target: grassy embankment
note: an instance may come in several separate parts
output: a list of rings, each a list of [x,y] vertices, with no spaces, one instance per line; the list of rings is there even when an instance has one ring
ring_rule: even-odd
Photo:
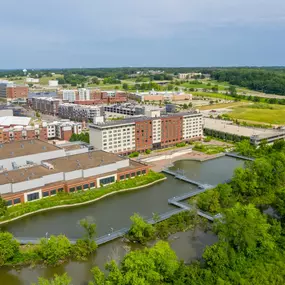
[[[54,207],[61,207],[75,205],[79,205],[82,203],[86,203],[94,201],[107,195],[113,194],[129,190],[146,186],[152,183],[157,182],[165,178],[165,177],[162,173],[158,173],[151,171],[146,175],[137,177],[124,181],[117,182],[113,184],[104,187],[98,188],[90,189],[86,191],[80,191],[73,193],[60,193],[54,196],[39,200],[32,203],[27,203],[21,204],[17,206],[9,207],[6,215],[0,218],[0,221],[4,222],[8,222],[12,219],[20,217],[24,215],[34,213],[34,212],[46,209],[46,210],[51,209]]]

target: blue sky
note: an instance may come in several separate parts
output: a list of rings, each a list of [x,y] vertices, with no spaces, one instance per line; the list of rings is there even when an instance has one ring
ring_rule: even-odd
[[[11,68],[111,67],[126,66],[197,66],[285,65],[285,0],[147,0],[141,1],[119,0],[28,0],[24,1],[10,0],[1,4],[0,33],[1,37],[0,46],[0,69]]]

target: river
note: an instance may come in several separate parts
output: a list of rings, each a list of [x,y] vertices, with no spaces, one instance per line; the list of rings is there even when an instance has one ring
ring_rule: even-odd
[[[168,179],[152,186],[135,191],[122,193],[109,197],[85,206],[40,213],[14,222],[2,227],[2,230],[8,230],[16,236],[25,237],[43,237],[46,233],[58,235],[62,233],[71,238],[77,238],[81,237],[83,233],[78,224],[79,220],[86,217],[92,217],[97,225],[97,235],[100,236],[110,232],[130,225],[130,217],[136,212],[147,218],[151,218],[153,213],[163,213],[174,208],[166,203],[169,198],[194,190],[196,187],[168,176]],[[31,268],[25,267],[18,270],[7,268],[0,268],[0,285],[28,285],[32,282],[36,282],[38,276],[51,277],[55,273],[60,273],[67,272],[72,278],[75,285],[87,284],[91,277],[90,270],[93,266],[97,265],[103,269],[105,262],[112,258],[119,259],[130,249],[123,244],[121,240],[117,240],[99,247],[96,254],[90,257],[88,261],[84,262],[77,262],[71,261],[63,265],[53,268],[39,267]],[[173,169],[182,169],[187,177],[200,182],[214,185],[223,182],[231,177],[235,168],[243,165],[243,161],[228,157],[222,157],[212,160],[202,162],[183,160],[174,163]],[[176,252],[179,258],[187,262],[200,257],[205,246],[214,243],[216,239],[215,235],[198,230],[194,234],[191,230],[185,233],[178,233],[170,237],[170,242],[172,247]]]

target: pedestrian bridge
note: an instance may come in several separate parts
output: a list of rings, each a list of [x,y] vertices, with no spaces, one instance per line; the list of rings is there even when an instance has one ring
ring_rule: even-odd
[[[197,186],[202,189],[207,189],[214,188],[215,186],[207,184],[202,183],[191,179],[187,177],[182,174],[179,173],[179,169],[177,172],[169,170],[168,168],[165,168],[161,171],[163,172],[170,175],[174,176],[175,178],[183,181],[194,185]]]

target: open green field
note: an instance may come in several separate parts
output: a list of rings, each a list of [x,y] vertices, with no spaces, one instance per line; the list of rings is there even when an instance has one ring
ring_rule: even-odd
[[[235,98],[228,95],[223,94],[221,93],[205,92],[191,92],[191,93],[193,96],[202,97],[214,98],[228,100],[234,100]]]
[[[211,105],[199,106],[198,105],[197,109],[202,110],[210,110],[214,109],[229,108],[237,107],[245,105],[247,106],[249,104],[245,102],[232,102],[230,103],[220,103]]]
[[[279,105],[257,104],[253,104],[253,105],[234,107],[232,112],[229,113],[230,118],[250,121],[266,123],[277,125],[280,125],[285,124],[285,106]]]
[[[201,82],[203,82],[199,84],[191,83],[191,81],[187,82],[188,83],[184,83],[181,85],[187,88],[194,88],[194,89],[198,88],[209,89],[209,90],[213,87],[217,85],[220,91],[224,91],[224,90],[228,89],[229,85],[218,83],[220,82],[215,82],[211,80],[204,81],[200,80],[197,81]],[[209,83],[211,84],[210,86],[208,85]]]
[[[56,80],[56,78],[61,78],[64,76],[61,74],[56,74],[50,77],[41,77],[40,80],[40,84],[44,85],[48,85],[49,80]]]

